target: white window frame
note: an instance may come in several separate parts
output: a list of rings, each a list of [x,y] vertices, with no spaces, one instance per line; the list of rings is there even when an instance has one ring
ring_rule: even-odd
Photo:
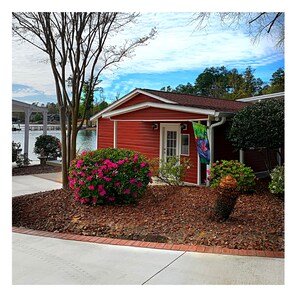
[[[181,135],[180,133],[180,155],[183,156],[190,156],[190,134],[186,133],[182,133]],[[184,135],[188,137],[188,145],[187,154],[183,154],[182,151],[182,136]]]
[[[181,140],[180,135],[180,124],[178,123],[160,123],[160,150],[159,157],[160,155],[160,160],[163,159],[163,144],[165,136],[163,132],[167,129],[174,128],[174,130],[177,129],[177,156],[180,157],[180,147],[181,149],[180,140]]]

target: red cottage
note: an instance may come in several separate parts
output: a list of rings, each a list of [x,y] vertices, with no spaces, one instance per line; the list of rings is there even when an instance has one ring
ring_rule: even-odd
[[[200,164],[198,156],[192,124],[193,121],[202,123],[208,127],[208,133],[210,145],[211,157],[211,163],[217,160],[226,159],[239,159],[249,166],[256,157],[249,153],[249,160],[245,158],[243,152],[235,152],[231,144],[226,139],[225,135],[228,120],[238,111],[250,103],[226,100],[190,95],[145,89],[136,89],[91,118],[92,121],[97,120],[97,149],[112,147],[128,149],[134,150],[143,154],[148,158],[154,158],[158,157],[162,159],[175,155],[190,158],[193,166],[189,170],[186,178],[186,182],[199,185],[203,183],[206,178],[206,165]],[[256,171],[264,170],[264,164],[258,161]]]

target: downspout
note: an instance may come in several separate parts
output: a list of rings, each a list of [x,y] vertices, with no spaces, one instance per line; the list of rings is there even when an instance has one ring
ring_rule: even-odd
[[[209,134],[210,142],[210,164],[211,166],[214,162],[214,130],[213,130],[214,128],[224,124],[226,121],[226,117],[224,116],[222,116],[220,121],[215,123],[211,125],[210,124],[209,130],[210,136]]]

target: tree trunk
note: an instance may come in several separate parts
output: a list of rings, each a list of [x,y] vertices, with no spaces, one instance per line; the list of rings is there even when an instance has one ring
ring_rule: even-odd
[[[71,145],[70,158],[71,162],[74,158],[75,160],[76,154],[76,146],[77,132],[77,128],[75,127],[73,127],[72,132]]]
[[[67,159],[67,168],[71,167],[70,166],[70,162],[71,162],[70,158],[71,144],[72,127],[71,118],[71,114],[72,113],[68,112],[67,121],[67,146],[68,150]]]
[[[60,106],[60,124],[61,130],[62,150],[62,185],[63,189],[67,190],[68,188],[68,164],[67,160],[68,158],[66,140],[66,128],[65,111],[66,111],[64,106]]]

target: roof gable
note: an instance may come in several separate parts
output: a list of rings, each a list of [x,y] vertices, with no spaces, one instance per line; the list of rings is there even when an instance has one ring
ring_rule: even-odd
[[[136,89],[126,95],[119,100],[115,102],[105,109],[92,117],[91,120],[94,120],[100,117],[105,113],[110,112],[116,109],[139,94],[142,94],[158,100],[160,103],[165,104],[178,106],[185,107],[194,107],[194,108],[210,110],[214,112],[222,112],[233,113],[238,111],[248,105],[248,103],[241,102],[223,99],[219,99],[207,97],[185,94],[170,92],[161,91],[146,89]]]
[[[100,117],[101,117],[103,113],[109,112],[124,104],[128,101],[132,99],[138,95],[141,94],[151,97],[160,101],[161,101],[161,103],[173,104],[177,104],[177,103],[161,97],[157,95],[151,94],[142,89],[135,89],[117,101],[113,103],[109,106],[92,117],[91,117],[90,121],[95,120]]]

